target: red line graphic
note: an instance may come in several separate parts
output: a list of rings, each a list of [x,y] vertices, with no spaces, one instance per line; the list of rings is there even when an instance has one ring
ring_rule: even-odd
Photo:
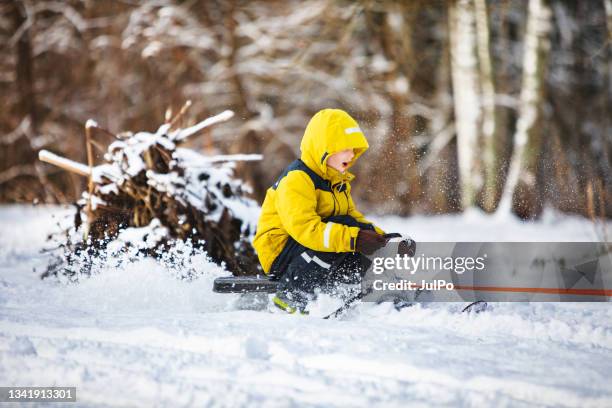
[[[494,292],[519,292],[534,293],[553,294],[576,295],[601,296],[612,297],[612,289],[576,289],[546,288],[539,288],[527,287],[523,288],[519,287],[505,287],[483,286],[473,286],[455,285],[453,289],[460,290],[489,291]]]

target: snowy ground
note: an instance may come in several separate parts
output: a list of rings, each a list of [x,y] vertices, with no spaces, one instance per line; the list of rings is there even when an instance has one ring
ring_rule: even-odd
[[[77,386],[78,405],[97,406],[408,406],[612,406],[612,310],[609,304],[496,304],[490,312],[474,315],[456,313],[461,304],[439,304],[411,307],[396,313],[389,304],[361,305],[340,320],[322,320],[315,315],[329,306],[329,298],[316,305],[312,316],[300,317],[262,311],[239,310],[236,305],[237,296],[211,293],[211,282],[224,272],[212,264],[200,265],[207,275],[190,283],[177,280],[170,271],[152,261],[140,261],[120,270],[109,270],[71,287],[38,278],[48,258],[39,252],[57,220],[65,222],[69,211],[59,208],[11,207],[0,207],[0,386]],[[493,219],[473,211],[465,216],[419,217],[404,219],[390,217],[378,219],[383,228],[412,235],[418,241],[454,240],[491,241],[515,240],[588,241],[599,239],[591,223],[579,218],[559,217],[550,213],[538,224],[524,224],[512,219]]]

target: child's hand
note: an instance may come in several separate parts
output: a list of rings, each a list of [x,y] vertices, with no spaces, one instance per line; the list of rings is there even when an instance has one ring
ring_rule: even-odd
[[[416,252],[416,242],[410,238],[405,238],[399,243],[398,248],[398,254],[402,256],[406,255],[413,258]]]
[[[388,239],[374,231],[361,229],[359,232],[357,237],[356,248],[357,251],[367,255],[370,255],[382,247],[387,243]]]

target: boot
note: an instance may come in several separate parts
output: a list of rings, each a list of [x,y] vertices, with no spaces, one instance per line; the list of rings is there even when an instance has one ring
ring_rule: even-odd
[[[302,315],[306,315],[309,313],[305,310],[307,305],[307,298],[297,295],[293,293],[289,293],[282,291],[278,291],[273,298],[273,302],[276,307],[290,314],[293,314],[297,312]]]

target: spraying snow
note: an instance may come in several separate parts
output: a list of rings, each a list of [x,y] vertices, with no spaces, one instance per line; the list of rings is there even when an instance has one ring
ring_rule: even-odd
[[[77,284],[62,284],[56,279],[39,279],[49,259],[39,251],[48,245],[45,235],[71,223],[72,208],[9,206],[0,208],[0,382],[6,386],[77,386],[77,401],[82,405],[162,405],[281,406],[458,405],[612,406],[612,388],[608,378],[612,368],[612,310],[608,304],[537,303],[494,304],[490,312],[473,315],[457,313],[463,304],[423,304],[396,312],[391,304],[361,304],[337,321],[318,318],[337,305],[334,300],[323,296],[312,308],[310,316],[290,316],[268,310],[241,310],[238,295],[221,295],[211,292],[213,278],[229,274],[202,255],[188,261],[195,272],[191,279],[182,279],[180,267],[164,260],[136,259],[102,270]],[[529,225],[511,218],[495,220],[475,211],[462,216],[398,218],[385,216],[377,220],[384,228],[409,234],[418,241],[450,239],[477,240],[492,236],[501,240],[595,240],[591,222],[548,212],[543,221]]]

